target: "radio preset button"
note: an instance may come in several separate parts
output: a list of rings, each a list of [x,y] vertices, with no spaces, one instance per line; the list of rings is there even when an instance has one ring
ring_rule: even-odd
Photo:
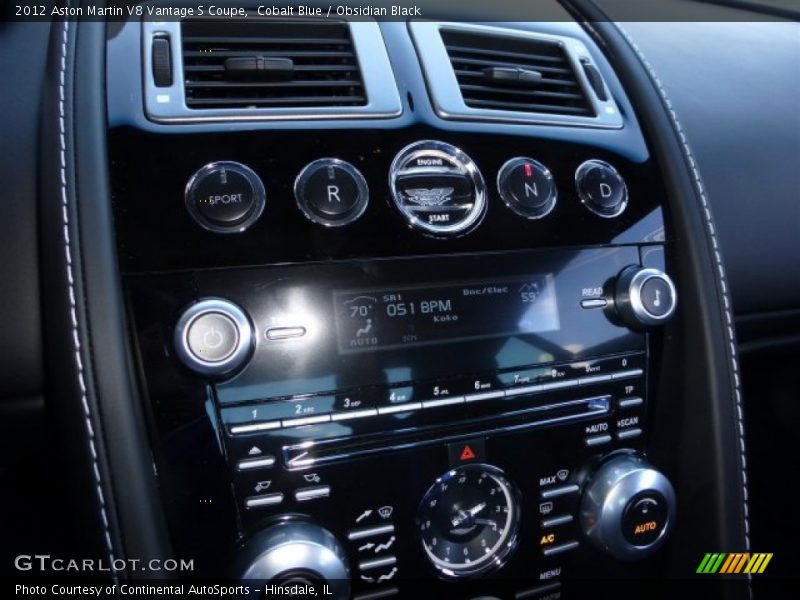
[[[502,390],[495,390],[497,391],[481,392],[482,393],[469,394],[465,396],[465,402],[472,402],[490,400],[506,398],[507,392]]]
[[[640,377],[643,375],[643,369],[632,369],[624,371],[617,372],[612,374],[612,378],[615,380],[627,379],[631,378]]]
[[[330,422],[330,415],[325,414],[315,416],[301,417],[290,419],[286,419],[282,420],[282,426],[285,428],[321,424]]]
[[[423,407],[421,402],[411,402],[413,403],[408,403],[391,406],[378,407],[378,415],[387,415],[419,410]]]
[[[219,233],[233,233],[243,231],[259,218],[265,206],[266,193],[261,179],[248,167],[242,164],[230,161],[209,163],[197,171],[188,182],[185,192],[185,202],[188,212],[199,225],[208,230]]]
[[[557,190],[552,174],[544,165],[530,158],[518,157],[510,160],[503,165],[498,173],[497,186],[501,197],[507,206],[517,214],[528,219],[539,219],[550,213],[555,206],[557,198]]]
[[[281,421],[270,421],[268,422],[258,422],[245,425],[234,425],[230,426],[230,431],[232,435],[239,435],[272,430],[281,428]]]
[[[295,181],[294,192],[298,206],[305,216],[313,222],[329,227],[343,226],[353,222],[363,214],[367,207],[369,196],[367,184],[362,174],[352,165],[336,158],[324,158],[312,162],[303,169]]]
[[[593,159],[585,162],[578,167],[575,177],[577,192],[582,203],[592,212],[604,218],[612,218],[620,215],[625,209],[628,203],[628,191],[625,182],[615,168],[604,161]]]
[[[422,403],[422,407],[425,409],[437,408],[447,406],[459,404],[463,404],[465,400],[463,396],[458,396],[454,397],[449,397],[424,401]]]
[[[331,420],[335,422],[372,417],[378,415],[377,409],[372,409],[354,410],[347,412],[335,413],[331,416]]]

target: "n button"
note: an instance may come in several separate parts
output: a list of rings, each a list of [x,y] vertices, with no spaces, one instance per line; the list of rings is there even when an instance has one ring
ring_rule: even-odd
[[[474,439],[465,440],[461,442],[451,443],[447,445],[449,464],[453,468],[464,464],[485,462],[486,458],[485,442],[485,438],[472,438]]]

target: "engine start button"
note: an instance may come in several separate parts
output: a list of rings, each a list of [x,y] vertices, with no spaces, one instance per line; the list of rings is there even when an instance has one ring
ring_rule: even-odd
[[[481,174],[474,162],[461,150],[449,144],[438,141],[420,141],[405,147],[395,158],[391,166],[390,183],[394,203],[410,226],[429,234],[444,237],[464,235],[476,227],[481,221],[486,211],[486,198],[485,185]]]
[[[265,190],[260,178],[249,168],[239,163],[227,161],[208,164],[195,173],[187,185],[185,197],[187,209],[196,222],[206,229],[219,233],[238,232],[243,231],[260,216],[265,204]]]

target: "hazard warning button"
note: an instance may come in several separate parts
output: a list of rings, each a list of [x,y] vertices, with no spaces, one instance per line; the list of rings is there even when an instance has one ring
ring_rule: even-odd
[[[469,463],[480,463],[486,461],[485,438],[472,438],[464,441],[447,444],[447,447],[450,467],[453,467]]]

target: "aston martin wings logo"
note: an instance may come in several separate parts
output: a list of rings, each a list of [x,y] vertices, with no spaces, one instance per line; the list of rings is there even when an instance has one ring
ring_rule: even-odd
[[[422,188],[405,190],[405,193],[408,197],[409,201],[422,206],[438,206],[443,204],[451,198],[454,191],[454,187],[439,187],[435,188]]]

